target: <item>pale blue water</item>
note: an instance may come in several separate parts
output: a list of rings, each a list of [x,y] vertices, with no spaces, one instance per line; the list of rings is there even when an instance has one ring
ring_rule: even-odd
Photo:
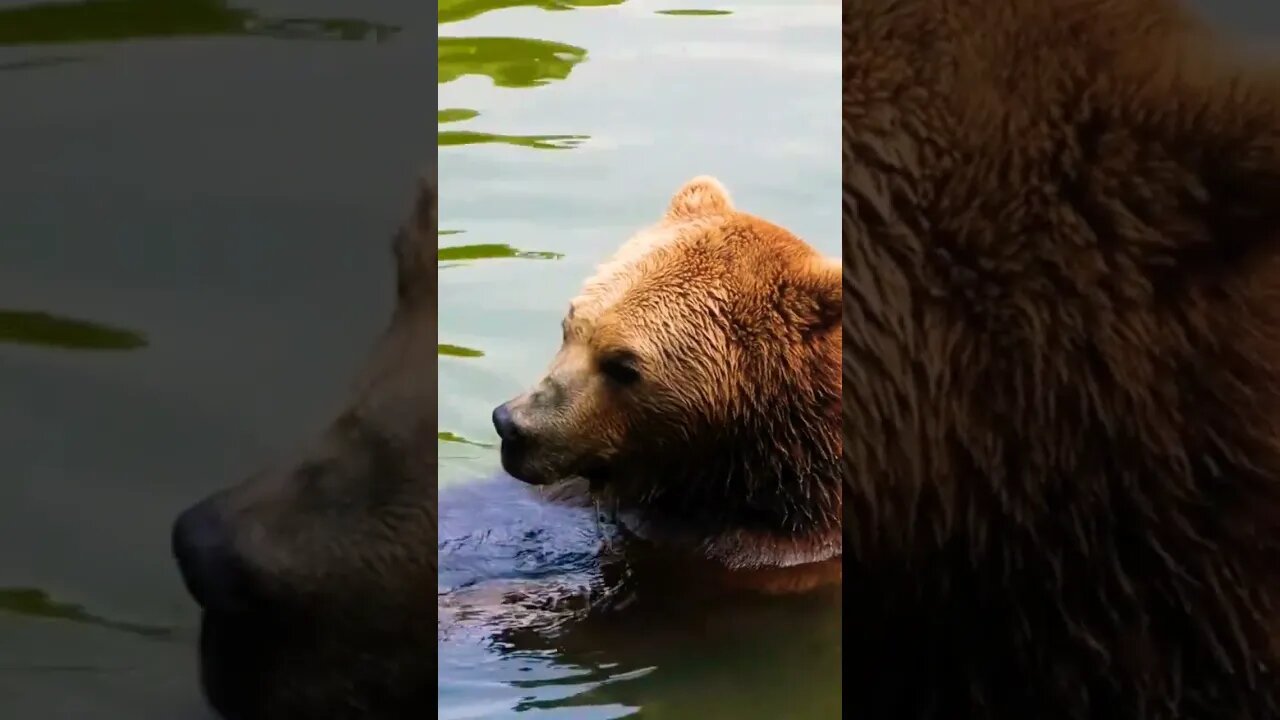
[[[673,191],[697,173],[719,176],[742,207],[788,227],[825,252],[839,253],[840,5],[834,0],[736,2],[629,2],[604,7],[552,12],[529,7],[497,9],[464,21],[439,25],[445,51],[470,59],[468,37],[534,38],[573,47],[584,59],[566,66],[567,78],[546,77],[535,87],[499,87],[480,63],[441,61],[441,79],[463,74],[439,87],[439,108],[479,112],[474,119],[439,124],[443,146],[459,131],[520,136],[574,136],[571,149],[538,149],[495,142],[441,147],[441,229],[463,231],[440,239],[443,247],[501,243],[521,251],[557,254],[556,259],[496,259],[440,263],[440,342],[484,352],[483,357],[440,357],[440,428],[483,443],[493,439],[487,410],[535,379],[557,348],[559,319],[583,279],[636,229],[657,219]],[[442,442],[442,483],[478,477],[497,467],[495,450]],[[732,12],[722,16],[666,16],[654,11],[681,7],[711,7]],[[536,78],[539,60],[516,52],[504,65]]]
[[[441,237],[440,308],[440,391],[442,537],[454,526],[495,528],[483,544],[441,554],[441,563],[519,575],[531,566],[503,556],[504,548],[538,547],[537,566],[575,573],[597,547],[591,524],[554,510],[500,505],[513,491],[489,490],[483,501],[449,494],[493,475],[499,465],[489,411],[537,378],[558,346],[560,318],[583,279],[634,231],[658,219],[672,193],[695,174],[714,174],[729,188],[738,206],[786,226],[829,254],[839,253],[840,4],[834,0],[596,3],[597,7],[550,11],[521,2],[446,2],[446,8],[495,8],[440,27],[440,134],[441,228],[461,232]],[[628,627],[558,633],[541,628],[538,614],[480,618],[440,642],[440,719],[518,717],[588,720],[623,717],[760,720],[836,718],[839,712],[839,609],[835,603],[774,603],[638,618]],[[539,628],[547,641],[495,639],[493,633],[513,623]],[[526,593],[553,595],[556,581],[521,575]],[[723,14],[694,16],[659,14],[679,8],[715,9]],[[538,255],[464,260],[469,254],[511,255],[513,251]],[[469,517],[450,517],[453,506],[467,509]],[[474,516],[487,501],[489,521]]]

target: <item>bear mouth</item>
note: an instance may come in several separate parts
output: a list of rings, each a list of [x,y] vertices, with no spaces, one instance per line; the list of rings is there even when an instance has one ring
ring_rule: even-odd
[[[597,463],[580,473],[580,477],[587,480],[590,492],[596,492],[601,490],[607,485],[611,479],[611,474],[608,465],[603,463]]]
[[[551,481],[532,471],[527,460],[527,445],[523,442],[504,438],[500,446],[500,460],[503,471],[516,480],[532,485],[544,485]]]
[[[543,486],[574,478],[587,479],[590,490],[595,491],[607,485],[613,476],[608,462],[594,459],[557,469],[546,467],[546,463],[538,463],[531,457],[528,443],[519,439],[509,439],[502,442],[500,448],[500,460],[503,471],[513,478],[530,485]]]

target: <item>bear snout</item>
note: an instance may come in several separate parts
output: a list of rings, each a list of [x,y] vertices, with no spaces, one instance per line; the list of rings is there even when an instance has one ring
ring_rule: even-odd
[[[509,403],[504,403],[493,410],[492,417],[493,425],[499,437],[504,443],[516,441],[522,439],[523,434],[513,417]]]
[[[214,498],[209,498],[187,509],[176,519],[172,531],[172,550],[187,590],[200,606],[208,611],[224,614],[245,614],[255,607],[252,577],[247,559],[235,548],[230,526]]]
[[[540,480],[530,470],[528,466],[528,437],[526,429],[517,422],[511,409],[511,402],[497,406],[493,412],[492,419],[494,427],[501,440],[500,456],[503,469],[511,476],[521,481],[532,484],[540,484]]]

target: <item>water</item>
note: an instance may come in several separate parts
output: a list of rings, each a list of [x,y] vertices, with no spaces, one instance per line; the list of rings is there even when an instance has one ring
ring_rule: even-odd
[[[739,0],[708,5],[731,14],[710,16],[663,15],[656,11],[682,7],[681,2],[582,2],[595,7],[556,12],[509,1],[448,3],[464,21],[441,23],[439,158],[441,189],[440,342],[448,345],[441,359],[440,427],[454,439],[488,443],[493,438],[487,410],[536,378],[559,344],[559,319],[584,278],[637,228],[657,220],[672,192],[698,173],[719,176],[743,208],[778,222],[829,254],[839,253],[839,3],[834,0],[765,3]],[[441,440],[442,485],[490,473],[498,460],[495,449]]]
[[[0,0],[0,715],[9,720],[118,720],[122,718],[205,718],[195,683],[196,614],[168,555],[168,525],[178,510],[305,439],[329,417],[390,309],[389,236],[406,212],[415,174],[434,153],[426,128],[433,107],[427,58],[435,41],[427,5],[413,0],[136,0],[47,4]]]
[[[560,318],[584,278],[635,230],[658,219],[673,191],[693,175],[714,174],[726,184],[740,207],[780,223],[831,255],[839,252],[840,4],[834,0],[656,2],[473,0],[444,3],[440,17],[439,174],[441,179],[440,378],[442,587],[451,587],[474,571],[503,577],[491,594],[516,591],[530,600],[510,607],[482,601],[440,641],[440,718],[618,718],[641,713],[644,718],[803,720],[839,717],[839,608],[830,598],[684,606],[677,602],[629,609],[623,621],[568,623],[547,598],[570,601],[597,577],[590,562],[599,542],[591,518],[522,502],[511,485],[483,484],[499,465],[489,411],[537,378],[558,347]],[[476,528],[492,528],[480,542],[464,542]]]
[[[0,714],[7,720],[206,718],[195,684],[196,614],[168,558],[167,526],[179,508],[278,456],[329,418],[391,306],[387,238],[405,210],[413,176],[433,150],[423,128],[434,104],[424,63],[433,43],[426,4],[411,0],[118,0],[129,12],[105,14],[109,3],[0,1]],[[830,253],[837,248],[838,4],[830,1],[609,3],[546,0],[544,7],[585,6],[558,12],[511,1],[445,3],[445,36],[526,38],[525,42],[488,44],[489,60],[465,55],[476,43],[446,43],[442,106],[440,170],[444,229],[441,280],[441,428],[442,482],[455,491],[484,493],[498,461],[491,444],[488,410],[536,376],[555,348],[559,315],[583,276],[633,229],[652,220],[678,184],[697,172],[719,174],[744,207],[788,226]],[[465,625],[442,647],[442,718],[599,718],[644,711],[645,718],[834,718],[838,615],[820,606],[762,604],[708,618],[695,612],[647,617],[629,631],[571,636],[556,646],[522,649],[487,632],[507,617]],[[575,577],[576,552],[593,548],[594,532],[581,519],[526,507],[516,532],[565,526],[547,563]],[[1280,31],[1278,9],[1234,0],[1198,3],[1232,26],[1266,39]],[[715,8],[728,15],[662,15],[681,7]],[[502,558],[459,555],[465,561],[503,568]]]

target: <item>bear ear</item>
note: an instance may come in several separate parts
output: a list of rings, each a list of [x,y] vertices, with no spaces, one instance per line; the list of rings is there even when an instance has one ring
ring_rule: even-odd
[[[411,227],[422,238],[434,237],[437,233],[438,227],[438,194],[434,172],[421,174],[418,180],[411,221]]]
[[[419,176],[414,195],[413,204],[408,217],[394,234],[392,245],[392,253],[395,259],[397,275],[397,293],[401,302],[409,302],[425,296],[434,296],[436,285],[435,262],[438,244],[438,228],[437,187],[434,171]]]
[[[710,176],[698,176],[684,184],[671,199],[666,216],[673,219],[681,218],[685,219],[725,213],[734,209],[729,193],[718,180]]]

